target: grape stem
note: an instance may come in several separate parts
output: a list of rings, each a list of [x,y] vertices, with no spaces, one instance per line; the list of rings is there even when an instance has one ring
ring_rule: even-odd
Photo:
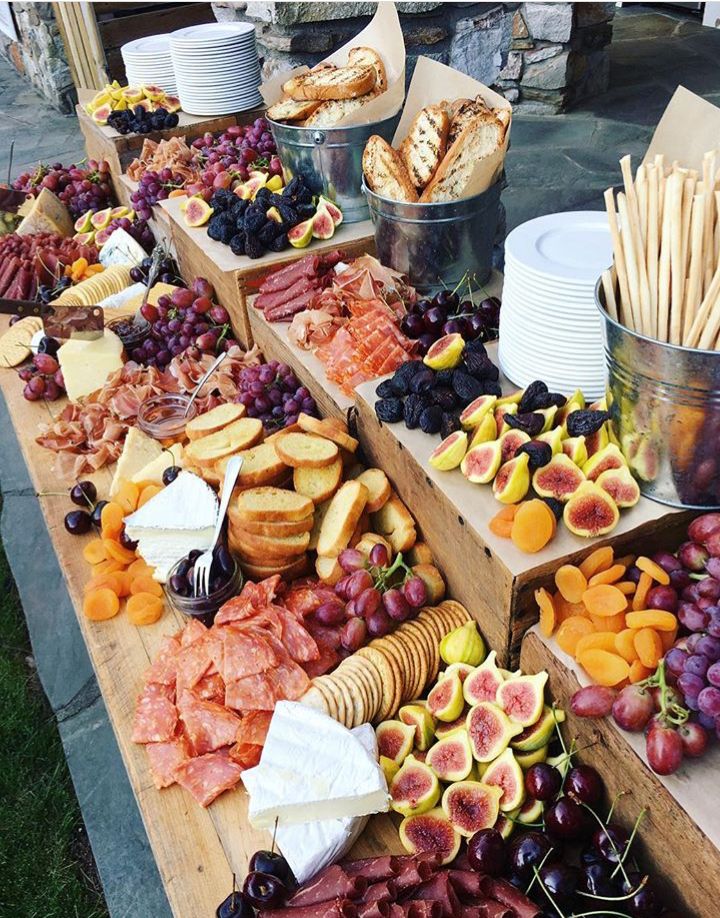
[[[601,819],[590,806],[580,801],[580,805],[584,807],[598,823],[603,831],[604,831],[610,843],[613,852],[616,856],[618,861],[618,867],[621,871],[626,882],[629,883],[629,879],[624,867],[623,858],[618,850],[612,837],[609,832],[606,831],[606,826]],[[626,851],[629,850],[630,845],[630,841],[629,839]],[[633,832],[633,838],[635,833]]]
[[[670,698],[670,688],[667,684],[664,658],[659,662],[656,672],[645,680],[636,684],[639,688],[652,687],[658,687],[660,691],[660,710],[657,717],[667,726],[681,726],[689,720],[690,711]]]
[[[405,580],[410,577],[414,576],[412,570],[404,563],[402,554],[400,551],[396,557],[391,566],[387,568],[375,567],[369,568],[377,589],[383,592],[387,589],[387,583],[395,572],[401,569],[405,572]]]
[[[616,806],[621,797],[629,793],[625,791],[621,791],[616,794],[614,798],[607,816],[606,821],[608,823],[610,822]]]

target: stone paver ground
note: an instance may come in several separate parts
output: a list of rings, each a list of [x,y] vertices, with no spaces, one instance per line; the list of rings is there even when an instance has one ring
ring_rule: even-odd
[[[68,601],[26,473],[20,466],[4,406],[0,404],[0,480],[5,498],[1,531],[25,607],[42,682],[57,715],[67,756],[113,918],[164,918],[169,912],[108,720]],[[656,123],[678,83],[720,105],[720,31],[702,28],[693,17],[664,8],[629,7],[615,17],[610,90],[565,116],[516,116],[507,163],[508,187],[503,195],[510,228],[534,216],[561,210],[602,207],[602,190],[618,181],[617,160],[625,153],[642,156]],[[0,181],[6,177],[10,141],[15,140],[14,176],[39,160],[71,162],[84,158],[82,139],[74,117],[57,114],[19,78],[7,62],[0,59]],[[51,617],[45,612],[47,595],[57,596]],[[38,558],[46,569],[38,576]]]

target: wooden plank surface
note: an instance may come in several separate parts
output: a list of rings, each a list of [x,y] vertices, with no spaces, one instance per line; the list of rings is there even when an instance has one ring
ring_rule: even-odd
[[[141,688],[143,675],[154,657],[164,635],[175,633],[185,623],[183,617],[169,609],[157,624],[142,628],[132,626],[123,613],[106,622],[91,622],[81,613],[83,587],[89,577],[90,569],[82,557],[82,546],[93,536],[73,537],[66,533],[62,519],[73,506],[63,493],[66,489],[52,471],[54,454],[35,444],[38,424],[60,414],[65,402],[31,403],[22,399],[22,385],[13,370],[0,370],[0,390],[5,397],[20,446],[31,476],[97,678],[173,913],[178,918],[210,918],[219,902],[231,891],[233,872],[241,879],[247,871],[248,858],[257,848],[269,845],[268,833],[251,829],[246,819],[247,797],[242,788],[227,792],[205,811],[177,785],[158,792],[152,782],[144,749],[130,740],[135,699]],[[396,829],[388,816],[373,817],[354,851],[359,857],[388,850],[401,851]],[[112,466],[87,477],[95,480],[100,498],[106,497],[113,471]],[[7,318],[1,317],[0,333],[6,329]]]
[[[644,735],[627,733],[619,729],[611,718],[602,720],[578,718],[570,713],[569,704],[572,694],[589,680],[573,660],[559,648],[554,640],[546,641],[535,626],[526,636],[522,646],[521,665],[526,672],[548,671],[550,694],[569,715],[564,730],[566,737],[576,738],[578,748],[591,747],[582,757],[601,772],[610,801],[620,794],[616,810],[619,821],[631,828],[640,811],[648,808],[640,829],[640,845],[653,881],[666,884],[687,912],[708,918],[718,912],[710,903],[720,901],[720,811],[717,805],[717,777],[720,766],[720,747],[716,743],[702,759],[688,760],[675,775],[661,777],[654,774],[647,765]]]
[[[510,540],[497,537],[488,529],[488,523],[500,508],[489,485],[473,485],[466,480],[459,469],[448,472],[438,471],[429,466],[428,459],[440,438],[423,434],[419,429],[408,430],[403,423],[389,425],[379,422],[374,411],[376,381],[357,387],[358,426],[362,441],[373,462],[380,463],[393,480],[402,499],[412,507],[420,527],[446,577],[452,595],[471,609],[492,645],[506,662],[514,663],[519,652],[522,636],[532,620],[532,592],[552,576],[557,566],[582,559],[590,545],[614,543],[622,555],[625,546],[659,537],[672,526],[678,529],[685,525],[688,515],[643,498],[635,508],[621,511],[619,524],[608,538],[589,540],[575,536],[563,525],[559,525],[554,539],[541,551],[533,555],[521,552]],[[488,352],[496,363],[496,345],[488,345]],[[506,393],[514,388],[501,380]]]

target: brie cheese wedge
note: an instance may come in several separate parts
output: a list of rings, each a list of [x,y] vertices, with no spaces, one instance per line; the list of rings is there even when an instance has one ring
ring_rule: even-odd
[[[139,265],[147,255],[145,251],[133,237],[125,230],[120,227],[113,231],[106,243],[102,246],[99,256],[100,263],[105,267],[120,264],[124,264],[132,266]]]

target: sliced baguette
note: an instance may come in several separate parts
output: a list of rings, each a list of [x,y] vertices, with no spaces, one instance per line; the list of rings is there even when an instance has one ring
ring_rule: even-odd
[[[261,421],[256,418],[243,417],[213,434],[190,441],[185,451],[188,462],[201,468],[211,467],[222,458],[249,448],[259,443],[263,435],[263,426]]]
[[[295,101],[312,100],[334,100],[353,99],[364,95],[373,89],[377,81],[375,67],[357,64],[340,68],[325,68],[307,73],[286,82],[283,86],[283,91]]]
[[[289,433],[279,439],[273,444],[278,455],[285,464],[293,468],[320,469],[331,465],[338,459],[339,453],[337,445],[331,441],[324,438],[305,433]]]
[[[283,564],[268,565],[259,565],[246,561],[240,560],[240,567],[247,578],[257,581],[260,581],[276,574],[280,574],[285,580],[292,580],[297,578],[305,573],[307,565],[307,556],[304,555],[299,558]]]
[[[334,586],[343,577],[345,573],[338,563],[337,558],[317,556],[315,564],[316,572],[321,581],[330,586]]]
[[[230,526],[235,530],[242,529],[252,534],[269,536],[274,538],[290,536],[312,531],[314,518],[312,514],[300,520],[294,521],[265,521],[247,520],[241,517],[236,507],[231,504],[227,513]]]
[[[356,480],[360,481],[367,487],[369,494],[366,510],[371,513],[379,511],[389,499],[392,493],[392,488],[389,480],[386,475],[381,469],[375,468],[370,468],[360,474]]]
[[[209,411],[194,418],[188,422],[185,428],[185,433],[189,440],[193,441],[214,434],[245,416],[246,412],[245,406],[241,404],[228,402],[217,406]]]
[[[353,453],[358,449],[359,441],[348,434],[346,425],[334,419],[320,419],[301,413],[298,417],[298,425],[303,431],[321,436],[335,443],[341,448]]]
[[[311,116],[321,104],[319,101],[297,101],[286,96],[267,110],[266,115],[267,118],[274,121],[301,121]]]
[[[317,554],[328,557],[336,557],[348,544],[367,502],[368,496],[368,490],[362,482],[355,480],[343,484],[333,497],[322,524],[317,545]]]
[[[455,108],[451,115],[451,123],[447,139],[448,147],[452,145],[462,131],[470,122],[475,116],[483,114],[487,114],[490,110],[480,95],[473,99],[467,99],[459,100],[460,104]]]
[[[403,202],[417,202],[418,194],[408,175],[402,156],[379,135],[373,135],[367,140],[362,159],[363,171],[369,188],[377,194],[392,200]]]
[[[293,485],[295,492],[307,496],[316,504],[321,503],[333,496],[342,483],[343,462],[339,456],[332,465],[322,468],[308,468],[296,467],[293,472]]]
[[[259,559],[267,558],[267,560],[286,559],[304,554],[307,549],[310,537],[309,532],[299,533],[294,535],[282,537],[276,537],[254,534],[242,529],[233,529],[230,534],[231,540],[242,552]]]
[[[498,107],[493,109],[493,113],[502,126],[503,128],[503,140],[510,124],[512,115],[511,114],[511,108],[502,108]]]
[[[390,498],[381,509],[372,515],[372,523],[375,531],[385,537],[390,543],[394,552],[406,551],[413,547],[417,538],[414,519],[405,505],[394,491]]]
[[[464,129],[447,152],[434,177],[423,193],[420,199],[422,203],[455,200],[462,197],[473,170],[477,162],[495,152],[502,143],[503,127],[491,113],[476,116]]]
[[[313,502],[308,498],[291,491],[287,491],[272,487],[256,487],[242,492],[237,499],[235,505],[239,518],[243,520],[263,522],[299,521],[313,514]]]
[[[267,484],[276,480],[284,471],[286,466],[275,450],[275,444],[265,442],[235,454],[243,458],[243,463],[236,482],[239,487],[254,487]],[[230,457],[225,457],[214,464],[214,472],[222,480]]]
[[[301,431],[301,428],[297,422],[289,426],[278,430],[266,437],[264,442],[272,442],[276,441],[283,436],[288,433]]]
[[[351,49],[348,55],[348,64],[353,65],[359,64],[373,67],[376,74],[376,80],[375,89],[380,93],[385,92],[388,87],[388,83],[386,71],[382,60],[379,54],[373,48],[364,46],[359,46]]]
[[[373,100],[379,94],[376,90],[372,91],[356,99],[332,100],[321,103],[317,109],[307,117],[303,123],[303,127],[331,127],[337,124],[344,118]]]
[[[414,118],[400,151],[410,179],[414,186],[420,191],[430,182],[438,168],[446,152],[446,145],[450,122],[447,112],[439,104],[422,108]]]
[[[322,503],[318,504],[315,510],[312,530],[310,535],[309,550],[316,550],[319,537],[323,522],[331,504],[331,498]]]

